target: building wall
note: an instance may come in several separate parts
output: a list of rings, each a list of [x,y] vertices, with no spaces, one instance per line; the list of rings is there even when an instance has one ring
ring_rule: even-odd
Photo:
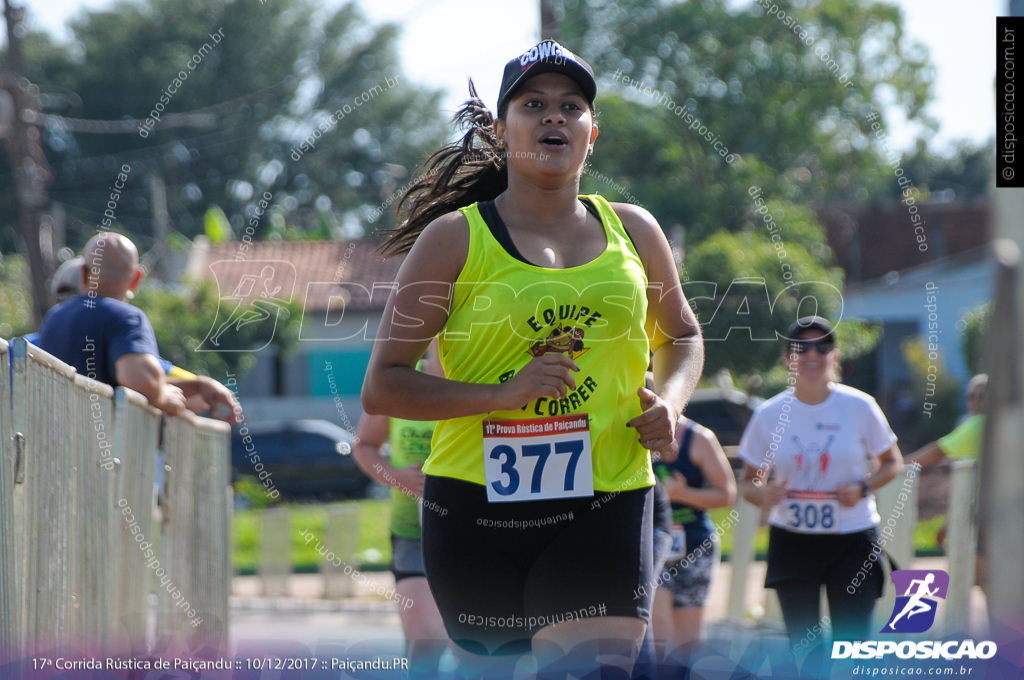
[[[329,316],[323,313],[309,313],[303,318],[300,337],[291,355],[280,360],[272,346],[255,353],[256,365],[238,383],[238,394],[247,420],[306,418],[324,418],[352,430],[362,414],[359,396],[380,318],[380,311]],[[274,387],[279,383],[282,389],[279,394]]]
[[[257,422],[303,419],[323,419],[336,424],[354,434],[358,421],[362,414],[362,410],[358,395],[335,399],[330,397],[257,397],[241,398],[241,403],[246,422]]]
[[[901,203],[865,206],[860,204],[846,206],[831,204],[817,210],[818,217],[825,227],[829,244],[835,253],[836,261],[847,274],[847,283],[866,282],[882,277],[889,272],[901,271],[935,262],[946,257],[964,253],[987,244],[992,239],[991,206],[988,200],[972,203],[925,204],[916,206],[921,221],[915,223],[908,207]],[[924,236],[925,242],[919,243],[918,236]],[[917,226],[923,227],[919,233],[914,231]]]
[[[879,377],[878,393],[882,394],[909,377],[909,370],[902,356],[900,344],[909,336],[916,335],[932,339],[938,347],[937,360],[943,371],[961,383],[970,378],[960,346],[962,334],[962,318],[969,311],[992,298],[994,267],[990,256],[986,255],[958,263],[950,261],[914,270],[883,280],[848,288],[844,296],[844,314],[883,323],[885,331],[878,351]]]

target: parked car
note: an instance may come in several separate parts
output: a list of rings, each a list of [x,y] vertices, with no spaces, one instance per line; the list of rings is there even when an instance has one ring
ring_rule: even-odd
[[[743,432],[755,408],[762,402],[760,398],[750,396],[740,390],[717,387],[696,389],[684,411],[685,416],[713,431],[723,447],[733,447],[738,445]]]
[[[355,442],[354,436],[337,424],[324,420],[299,420],[246,423],[251,441],[248,453],[238,427],[232,429],[231,444],[232,481],[242,476],[258,477],[257,462],[263,463],[263,471],[268,473],[267,482],[280,491],[281,497],[289,499],[309,498],[364,497],[371,481],[358,467],[351,453]]]

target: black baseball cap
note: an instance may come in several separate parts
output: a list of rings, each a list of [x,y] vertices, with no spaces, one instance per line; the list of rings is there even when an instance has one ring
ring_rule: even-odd
[[[834,330],[829,321],[822,317],[818,316],[806,316],[800,318],[789,327],[785,336],[786,340],[793,340],[801,332],[810,329],[820,330],[822,334],[818,339],[833,339]]]
[[[593,106],[597,88],[593,70],[587,62],[575,55],[566,48],[553,40],[545,40],[508,62],[505,67],[497,104],[497,109],[499,113],[517,88],[530,78],[539,74],[551,72],[563,74],[574,80],[581,88],[589,104]]]

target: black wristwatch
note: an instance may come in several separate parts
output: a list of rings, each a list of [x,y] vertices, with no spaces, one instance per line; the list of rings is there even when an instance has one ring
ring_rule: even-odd
[[[871,488],[869,484],[866,480],[862,479],[859,483],[861,487],[862,491],[862,497],[865,498],[871,493]]]

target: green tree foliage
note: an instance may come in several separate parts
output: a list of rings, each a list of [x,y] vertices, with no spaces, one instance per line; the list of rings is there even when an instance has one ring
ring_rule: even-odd
[[[778,362],[781,352],[780,337],[798,317],[816,313],[833,320],[836,325],[839,345],[845,358],[856,358],[871,350],[879,337],[860,321],[845,316],[842,297],[843,273],[837,268],[822,265],[832,258],[812,213],[804,207],[784,202],[768,201],[764,212],[782,227],[774,244],[762,217],[752,209],[747,229],[738,233],[720,232],[702,241],[688,254],[683,279],[684,289],[701,323],[705,336],[707,375],[725,367],[742,375],[766,370]]]
[[[923,140],[918,140],[913,149],[903,156],[901,163],[905,176],[911,179],[918,193],[915,199],[918,203],[964,201],[983,199],[989,194],[995,171],[995,158],[991,151],[995,142],[991,140],[980,142],[959,141],[948,151],[934,152],[928,148]],[[867,194],[877,201],[902,199],[902,187],[892,181],[892,174],[883,174],[866,180],[868,184]]]
[[[949,376],[941,362],[941,356],[938,365],[929,358],[926,344],[921,337],[904,340],[901,348],[903,356],[911,370],[910,393],[914,404],[921,404],[920,412],[916,413],[910,425],[910,434],[905,446],[901,444],[904,451],[909,452],[948,433],[960,415],[960,396],[962,389],[958,382]]]
[[[238,326],[220,337],[219,351],[196,351],[211,332],[226,319],[231,310],[219,307],[218,290],[214,282],[203,281],[189,287],[170,290],[155,282],[144,282],[132,303],[145,311],[153,326],[162,357],[182,368],[222,380],[228,371],[238,377],[244,376],[256,362],[253,351],[267,344],[283,355],[288,355],[296,346],[303,310],[299,303],[273,303],[281,308],[279,313],[262,321]]]
[[[724,368],[741,375],[767,371],[780,356],[776,332],[783,332],[797,317],[797,300],[808,295],[821,299],[817,312],[836,319],[841,310],[842,271],[832,266],[832,253],[812,212],[790,201],[773,199],[761,187],[742,181],[720,181],[704,171],[706,163],[726,162],[716,154],[710,159],[701,139],[678,131],[679,119],[665,108],[640,106],[622,96],[613,95],[601,97],[600,134],[591,165],[584,174],[584,190],[601,193],[613,199],[639,203],[656,215],[670,234],[678,224],[665,216],[675,214],[695,216],[728,209],[739,220],[728,230],[694,231],[684,217],[687,237],[697,243],[686,249],[682,276],[685,291],[703,327],[707,357],[706,376]],[[753,161],[736,171],[748,178]],[[805,306],[799,314],[815,313]],[[759,173],[768,176],[767,168]]]
[[[49,110],[74,117],[98,120],[146,119],[156,107],[163,109],[160,123],[124,134],[89,134],[48,126],[43,139],[56,180],[50,195],[68,208],[70,246],[79,247],[101,222],[112,183],[122,162],[132,166],[128,184],[117,205],[117,218],[145,250],[153,244],[148,176],[159,174],[165,179],[172,227],[188,237],[204,232],[203,216],[209,206],[218,204],[228,216],[236,238],[242,235],[249,216],[264,191],[287,223],[307,237],[357,233],[369,214],[406,181],[412,170],[445,136],[444,122],[438,112],[439,93],[408,84],[398,67],[396,24],[370,25],[353,2],[331,11],[310,0],[264,0],[256,2],[153,0],[120,0],[107,10],[83,10],[71,23],[71,44],[59,47],[46,35],[30,34],[26,39],[26,75],[41,88]],[[173,127],[172,113],[206,114],[209,127]],[[258,223],[253,238],[267,238],[271,225]],[[278,238],[286,232],[281,220],[276,227]],[[379,224],[390,227],[388,215]],[[11,172],[0,166],[0,177]]]
[[[931,95],[933,73],[925,47],[904,40],[900,9],[879,2],[845,3],[830,0],[760,3],[564,0],[560,14],[566,43],[579,47],[603,82],[598,102],[600,131],[588,187],[646,206],[672,234],[677,225],[685,225],[687,245],[683,275],[707,336],[708,374],[725,366],[741,374],[768,373],[778,364],[779,348],[773,337],[799,315],[815,312],[840,319],[843,279],[810,206],[830,200],[892,200],[900,194],[890,164],[900,158],[888,146],[883,112],[890,104],[927,131],[935,126],[922,112]],[[871,350],[879,333],[846,317],[838,327],[844,358],[855,358]],[[818,285],[817,310],[796,303]],[[763,206],[779,231],[769,233]]]
[[[28,333],[35,330],[33,316],[28,291],[28,269],[23,259],[16,255],[0,256],[0,338],[9,340],[14,337]]]
[[[588,45],[585,55],[604,78],[621,74],[615,85],[640,105],[652,105],[668,111],[669,99],[674,103],[675,134],[687,137],[686,144],[697,147],[681,186],[734,185],[737,178],[763,186],[772,195],[791,200],[857,197],[865,176],[879,173],[880,140],[872,129],[869,115],[893,101],[910,120],[933,127],[922,111],[930,97],[934,75],[925,47],[904,40],[900,9],[880,2],[848,3],[831,0],[810,0],[798,3],[781,0],[771,3],[791,18],[781,19],[755,3],[739,6],[722,2],[674,2],[654,4],[644,1],[565,0],[563,31],[571,45]],[[719,228],[735,229],[743,220],[743,212],[729,204],[715,206],[717,193],[700,212],[660,209],[659,214],[683,223],[701,234]],[[713,147],[714,137],[752,166],[741,172],[736,163],[725,164]],[[694,117],[708,128],[706,137],[689,128]],[[691,183],[697,173],[705,175],[698,185]],[[659,95],[645,94],[644,86],[657,90]],[[721,190],[735,199],[739,193]]]
[[[963,318],[964,327],[960,342],[961,348],[970,374],[975,375],[985,371],[984,358],[985,345],[991,316],[991,304],[986,302],[966,313]]]

